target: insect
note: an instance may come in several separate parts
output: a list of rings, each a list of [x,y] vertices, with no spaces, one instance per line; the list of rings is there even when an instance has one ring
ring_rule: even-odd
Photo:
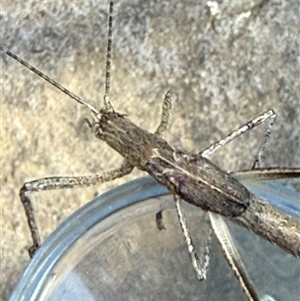
[[[119,168],[107,173],[85,177],[49,177],[31,182],[25,183],[20,192],[21,199],[26,211],[34,242],[34,246],[30,249],[31,255],[40,244],[40,239],[30,198],[27,192],[34,191],[61,188],[71,188],[77,186],[86,186],[112,180],[130,173],[134,167],[148,172],[158,179],[166,175],[166,169],[162,171],[157,175],[157,169],[163,166],[161,163],[155,163],[157,159],[167,164],[169,159],[175,162],[183,161],[188,158],[185,154],[175,151],[162,137],[167,128],[172,95],[171,93],[166,93],[163,104],[163,111],[161,121],[154,135],[139,128],[123,115],[118,113],[114,110],[109,98],[110,51],[108,51],[107,64],[106,89],[104,99],[104,108],[99,111],[35,69],[23,62],[23,64],[83,105],[90,109],[93,119],[92,121],[87,121],[90,128],[96,137],[105,141],[125,158],[124,164]],[[202,157],[198,157],[209,167],[207,168],[216,171],[212,175],[220,176],[220,182],[215,186],[209,182],[205,183],[202,179],[204,189],[209,189],[205,196],[209,198],[204,200],[207,204],[201,204],[203,209],[212,211],[222,214],[227,217],[238,217],[248,210],[250,203],[250,196],[247,190],[236,180],[217,168],[214,164]],[[241,128],[234,136],[239,135],[269,118],[276,117],[271,109],[264,114],[258,117],[255,121],[248,124]],[[109,37],[108,48],[111,48],[111,24],[112,20],[110,15]],[[225,140],[214,145],[212,149],[216,150]],[[210,200],[215,199],[220,202],[210,206]],[[13,54],[1,48],[4,52],[18,60]],[[172,182],[170,178],[167,182],[178,187],[178,184]],[[231,136],[226,139],[227,142],[234,138]],[[211,197],[211,193],[216,191],[216,195]],[[189,201],[196,203],[194,197]],[[191,190],[189,187],[187,194],[190,194]],[[171,176],[177,181],[178,177]],[[184,194],[178,191],[179,196]],[[112,13],[112,2],[111,4],[111,15]],[[222,190],[220,186],[224,186]],[[226,202],[229,200],[234,202]],[[225,202],[225,206],[221,205]]]

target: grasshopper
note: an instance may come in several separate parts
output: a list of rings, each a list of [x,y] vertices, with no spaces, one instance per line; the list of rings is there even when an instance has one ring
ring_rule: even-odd
[[[89,176],[67,177],[47,177],[24,183],[20,191],[20,195],[26,214],[34,245],[28,249],[31,257],[40,245],[41,241],[30,196],[30,192],[43,190],[58,189],[88,186],[113,180],[127,175],[135,168],[145,171],[170,190],[175,196],[176,207],[189,250],[194,268],[199,280],[205,278],[209,260],[209,247],[210,235],[208,235],[204,266],[201,267],[180,206],[180,198],[208,212],[210,223],[220,241],[226,257],[247,295],[250,300],[259,300],[233,244],[222,240],[222,235],[228,237],[230,235],[220,215],[226,217],[265,238],[275,243],[285,250],[296,256],[300,255],[299,240],[300,227],[299,222],[260,200],[248,191],[237,179],[221,169],[206,158],[223,145],[260,124],[266,120],[270,120],[266,136],[254,163],[253,168],[257,167],[263,150],[269,139],[270,131],[275,115],[274,110],[269,110],[242,126],[236,131],[199,154],[191,155],[176,149],[166,142],[163,138],[168,126],[170,113],[175,96],[168,90],[164,98],[160,123],[153,134],[139,127],[133,123],[123,114],[116,112],[109,98],[110,90],[110,77],[112,34],[112,23],[113,1],[110,5],[106,70],[106,82],[103,108],[98,110],[65,88],[61,85],[1,46],[1,50],[91,111],[92,119],[86,121],[93,134],[98,138],[104,141],[113,149],[124,157],[124,162],[119,168],[106,172]],[[266,178],[279,178],[300,175],[299,169],[279,171],[257,169],[251,172],[251,176],[264,174]],[[283,232],[274,231],[279,222],[282,226],[283,221],[285,226]],[[267,216],[271,216],[272,222],[268,221]]]

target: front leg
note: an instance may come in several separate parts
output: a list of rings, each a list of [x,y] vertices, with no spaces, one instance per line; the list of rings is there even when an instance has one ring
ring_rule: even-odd
[[[172,110],[172,103],[174,96],[171,92],[170,89],[165,95],[162,108],[161,118],[160,123],[157,128],[155,132],[155,134],[163,138],[167,130],[169,122],[171,110]]]
[[[134,167],[126,161],[118,168],[101,174],[87,175],[89,176],[63,177],[47,177],[39,179],[24,183],[24,184],[20,190],[20,198],[24,208],[27,219],[28,225],[30,229],[33,242],[33,244],[28,250],[30,257],[32,257],[41,244],[41,239],[31,198],[28,194],[32,192],[37,191],[60,189],[89,186],[114,180],[114,179],[123,177],[128,174],[132,171]]]

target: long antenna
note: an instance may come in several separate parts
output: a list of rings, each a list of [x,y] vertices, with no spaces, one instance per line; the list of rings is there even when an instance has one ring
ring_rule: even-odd
[[[110,89],[110,79],[111,69],[112,49],[112,38],[113,8],[114,3],[115,2],[111,1],[109,7],[108,31],[107,50],[106,61],[106,65],[105,86],[104,105],[106,111],[113,110],[113,107],[109,99]]]
[[[19,57],[2,46],[0,44],[0,50],[7,54],[9,56],[14,59],[34,73],[39,76],[62,92],[70,97],[80,104],[85,106],[90,109],[90,111],[96,115],[98,115],[99,112],[92,106],[63,86],[48,76]]]

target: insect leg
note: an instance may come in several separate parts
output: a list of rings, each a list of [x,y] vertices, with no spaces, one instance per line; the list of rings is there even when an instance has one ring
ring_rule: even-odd
[[[252,166],[252,169],[255,169],[260,167],[260,164],[262,160],[262,155],[265,149],[266,145],[270,139],[270,138],[272,131],[272,127],[274,123],[276,117],[275,113],[274,116],[271,116],[267,125],[263,141],[262,142],[257,154],[255,157],[255,160]]]
[[[180,205],[180,201],[181,201],[180,197],[176,195],[174,198],[175,203],[177,212],[182,230],[184,235],[187,247],[191,258],[192,264],[197,276],[197,279],[201,281],[202,280],[206,279],[206,274],[208,269],[209,263],[209,257],[211,238],[211,228],[209,228],[208,236],[207,237],[206,244],[204,252],[200,261],[193,243],[191,235],[187,225],[187,222],[181,207]],[[203,262],[201,265],[201,260]]]
[[[202,156],[207,158],[220,148],[241,135],[246,132],[247,132],[252,129],[259,125],[266,120],[270,119],[270,123],[269,123],[263,144],[262,144],[257,156],[259,162],[261,154],[265,147],[265,146],[269,139],[270,135],[270,129],[273,123],[276,116],[275,112],[273,110],[269,110],[264,113],[260,115],[256,118],[250,121],[243,125],[239,128],[225,137],[226,138],[222,139],[203,151],[199,152]],[[254,164],[255,166],[256,162],[256,160]]]
[[[235,275],[239,282],[243,290],[247,296],[249,300],[254,301],[258,301],[260,300],[252,283],[245,267],[235,246],[228,228],[224,220],[220,215],[210,212],[208,212],[209,219],[211,227],[213,230],[222,249],[224,255],[231,269]]]
[[[118,168],[104,173],[85,176],[65,177],[55,177],[57,176],[43,178],[24,183],[20,191],[20,197],[26,214],[28,225],[30,229],[33,242],[33,245],[28,249],[30,257],[32,257],[35,251],[40,247],[41,241],[33,206],[32,201],[28,193],[38,191],[60,189],[79,187],[89,186],[110,181],[124,176],[128,174],[133,170],[133,166],[126,161]]]
[[[160,123],[157,128],[155,132],[155,134],[156,134],[163,137],[165,134],[168,126],[170,115],[170,114],[172,107],[172,101],[174,100],[170,99],[175,95],[170,92],[170,89],[165,95],[162,108],[162,111]]]

